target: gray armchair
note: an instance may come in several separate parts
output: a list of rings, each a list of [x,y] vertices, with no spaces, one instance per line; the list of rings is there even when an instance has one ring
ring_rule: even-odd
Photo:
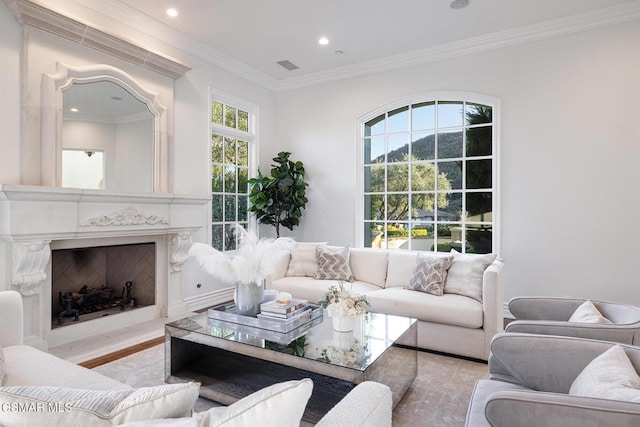
[[[640,404],[620,401],[573,396],[567,394],[574,380],[591,361],[616,343],[567,337],[508,333],[500,333],[492,339],[489,363],[490,379],[479,380],[474,389],[469,407],[465,427],[489,426],[498,427],[547,427],[551,426],[574,427],[640,427]],[[640,372],[640,347],[621,345],[636,370]]]
[[[509,300],[509,310],[514,316],[516,320],[508,324],[504,331],[510,332],[577,337],[600,340],[611,341],[626,344],[640,345],[640,307],[617,303],[591,300],[596,307],[613,324],[600,324],[567,322],[573,313],[586,299],[555,297],[517,297]]]

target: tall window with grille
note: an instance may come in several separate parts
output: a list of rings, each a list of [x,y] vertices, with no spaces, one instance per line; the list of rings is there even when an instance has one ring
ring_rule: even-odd
[[[452,99],[426,99],[379,113],[374,113],[362,122],[361,135],[363,182],[363,241],[365,247],[441,251],[449,252],[452,248],[461,252],[474,253],[496,252],[495,223],[497,161],[496,157],[497,137],[494,127],[495,104]]]
[[[211,182],[212,204],[211,227],[211,242],[213,247],[222,251],[236,249],[236,241],[233,231],[233,225],[237,223],[244,227],[249,229],[248,200],[248,178],[253,172],[252,146],[255,142],[255,109],[250,105],[244,107],[240,105],[241,101],[220,97],[213,92],[211,106]]]

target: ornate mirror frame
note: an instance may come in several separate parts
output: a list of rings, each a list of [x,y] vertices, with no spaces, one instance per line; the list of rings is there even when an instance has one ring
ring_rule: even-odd
[[[153,165],[152,189],[154,193],[169,191],[162,179],[168,177],[168,165],[167,108],[160,103],[158,94],[145,88],[124,71],[110,65],[102,64],[76,67],[58,62],[55,74],[43,74],[42,80],[41,153],[42,185],[60,187],[62,182],[62,144],[63,106],[63,91],[75,83],[88,83],[102,81],[108,81],[116,84],[127,90],[132,95],[147,106],[154,118],[153,123],[154,127],[153,136]]]

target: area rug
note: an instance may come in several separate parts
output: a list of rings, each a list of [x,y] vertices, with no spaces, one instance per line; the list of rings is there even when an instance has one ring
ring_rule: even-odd
[[[463,426],[469,401],[474,384],[479,379],[487,377],[487,364],[424,352],[418,352],[418,376],[403,398],[393,411],[393,427],[434,426]],[[164,349],[162,344],[95,368],[93,369],[102,374],[134,387],[140,387],[164,384]],[[218,405],[206,399],[199,398],[195,410],[199,412]]]

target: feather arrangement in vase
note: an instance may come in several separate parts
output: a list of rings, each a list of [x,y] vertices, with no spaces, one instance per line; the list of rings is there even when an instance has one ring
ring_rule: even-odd
[[[189,251],[189,255],[194,258],[207,273],[216,278],[225,282],[262,285],[263,280],[274,273],[276,265],[275,258],[279,254],[290,253],[295,243],[294,239],[287,238],[269,239],[265,238],[260,239],[253,233],[247,232],[242,226],[235,224],[234,232],[238,240],[237,250],[227,253],[219,251],[209,245],[200,243],[193,243]]]

